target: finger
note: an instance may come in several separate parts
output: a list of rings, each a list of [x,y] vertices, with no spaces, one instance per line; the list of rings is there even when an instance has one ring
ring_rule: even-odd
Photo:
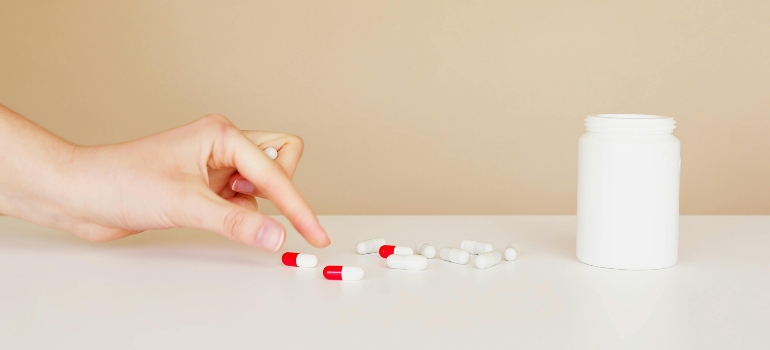
[[[240,193],[249,195],[257,197],[265,198],[264,196],[255,186],[239,173],[235,173],[230,179],[229,190],[235,193]]]
[[[257,145],[260,149],[264,150],[271,147],[278,150],[278,157],[274,160],[279,163],[290,178],[292,178],[303,152],[304,146],[302,139],[294,135],[259,131],[243,131],[244,134]],[[241,175],[236,173],[230,179],[230,188],[233,192],[242,193],[264,198],[264,196],[246,179]]]
[[[235,169],[229,168],[223,168],[221,169],[208,169],[208,187],[213,191],[217,192],[224,198],[230,198],[236,194],[227,186],[231,176],[235,173]]]
[[[258,204],[256,198],[253,196],[245,194],[239,194],[241,193],[233,195],[235,196],[226,199],[227,201],[235,204],[247,209],[254,210],[258,210]]]
[[[326,233],[320,225],[315,215],[302,197],[295,188],[286,174],[277,163],[269,159],[253,142],[237,129],[228,129],[217,138],[212,150],[213,162],[236,168],[240,174],[246,178],[280,210],[307,241],[313,245],[319,247],[327,246],[330,242]]]
[[[188,212],[192,214],[189,226],[216,232],[226,237],[248,245],[270,251],[277,251],[284,243],[286,234],[284,228],[272,219],[253,209],[248,206],[242,197],[238,197],[237,204],[212,195],[211,197],[202,197],[198,200],[189,201],[190,206]]]
[[[232,190],[232,185],[229,187],[225,186],[219,191],[218,195],[224,199],[228,199],[232,198],[238,194],[238,193]]]
[[[289,134],[267,132],[261,131],[243,131],[243,134],[251,140],[262,150],[272,147],[278,151],[278,156],[275,160],[286,172],[289,178],[292,178],[295,173],[304,149],[304,141],[297,136]]]

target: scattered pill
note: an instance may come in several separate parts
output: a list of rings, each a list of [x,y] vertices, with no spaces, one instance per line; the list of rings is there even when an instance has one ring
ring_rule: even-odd
[[[399,255],[393,254],[387,257],[387,264],[389,268],[393,269],[416,270],[425,270],[428,265],[428,261],[426,257],[421,255]]]
[[[390,245],[382,245],[379,250],[379,254],[382,258],[386,258],[392,254],[401,255],[413,255],[414,253],[413,249],[409,247],[396,246]]]
[[[518,247],[512,243],[511,243],[505,248],[504,252],[504,256],[507,261],[512,261],[516,259],[518,255],[518,251],[519,251]]]
[[[310,267],[308,268],[316,267],[318,260],[316,256],[309,254],[303,254],[292,252],[287,252],[282,255],[282,261],[286,266],[303,267]]]
[[[433,259],[436,255],[436,249],[426,241],[418,241],[416,244],[416,251],[420,254],[424,256],[429,259]]]
[[[468,263],[470,256],[468,252],[460,249],[452,248],[442,248],[439,254],[441,259],[447,261],[458,264],[464,265]]]
[[[331,266],[326,266],[323,270],[323,274],[326,279],[331,280],[354,281],[361,280],[364,275],[363,269],[359,267],[339,266],[329,265]]]
[[[356,252],[359,254],[368,254],[378,252],[379,248],[386,243],[384,239],[380,238],[375,238],[377,239],[372,239],[358,242],[356,246]]]
[[[463,240],[460,244],[460,248],[472,254],[480,254],[490,252],[494,250],[494,248],[492,244],[484,242],[480,242],[471,240]]]
[[[490,252],[486,253],[480,254],[474,258],[474,264],[477,268],[481,269],[485,269],[493,266],[498,264],[501,260],[501,254],[498,252]]]
[[[274,160],[276,159],[278,155],[278,151],[274,148],[273,147],[269,147],[265,149],[264,152],[270,159]]]

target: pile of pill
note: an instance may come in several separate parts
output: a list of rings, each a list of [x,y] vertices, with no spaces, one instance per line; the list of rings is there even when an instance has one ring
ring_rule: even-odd
[[[386,259],[387,266],[392,269],[413,270],[425,270],[428,266],[428,259],[433,259],[437,254],[437,249],[425,241],[418,241],[413,250],[411,247],[388,245],[382,237],[358,242],[355,249],[358,254],[363,255],[378,252],[381,257]],[[504,250],[502,255],[494,250],[493,244],[470,240],[461,240],[459,249],[447,247],[441,249],[438,253],[441,260],[465,266],[470,260],[470,255],[475,255],[474,264],[478,269],[485,269],[499,264],[504,257],[508,262],[516,259],[518,255],[518,247],[511,243]],[[329,280],[353,281],[362,279],[364,275],[363,269],[359,267],[328,265],[323,270],[323,276]],[[312,268],[317,267],[318,261],[316,256],[309,254],[304,254],[293,252],[287,252],[282,255],[283,265],[295,267]],[[278,156],[278,151],[272,147],[267,147],[264,152],[270,159],[275,160]]]
[[[411,270],[426,270],[428,266],[428,259],[433,259],[437,254],[436,248],[425,241],[418,241],[413,250],[412,247],[388,245],[382,237],[358,242],[355,249],[358,254],[363,255],[377,253],[386,260],[387,266],[392,269]],[[489,243],[470,240],[462,240],[458,248],[444,247],[438,253],[439,259],[456,264],[465,265],[469,263],[471,255],[475,255],[474,264],[478,269],[484,269],[492,267],[498,264],[503,260],[512,261],[518,257],[518,247],[512,243],[507,246],[502,253],[495,251],[493,245]],[[353,281],[363,279],[364,271],[361,267],[330,265],[323,268],[323,276],[329,280]],[[282,257],[283,264],[288,266],[314,268],[318,263],[318,259],[314,255],[291,252],[285,252]]]

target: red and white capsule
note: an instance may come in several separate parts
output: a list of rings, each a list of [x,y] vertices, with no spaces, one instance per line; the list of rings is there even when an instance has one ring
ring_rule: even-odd
[[[331,280],[354,281],[361,280],[364,275],[363,269],[359,267],[342,266],[328,265],[323,270],[323,274],[326,279]]]
[[[409,247],[396,246],[390,245],[382,245],[379,250],[379,254],[382,258],[386,258],[392,254],[401,255],[413,255],[414,253],[413,249]]]
[[[311,268],[317,266],[318,260],[316,256],[308,254],[302,254],[294,252],[287,252],[282,255],[282,262],[287,266],[302,267],[306,267]]]

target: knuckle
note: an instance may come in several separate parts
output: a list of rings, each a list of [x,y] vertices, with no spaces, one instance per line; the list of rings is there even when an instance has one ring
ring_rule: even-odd
[[[209,114],[199,119],[201,122],[207,125],[225,125],[230,126],[234,125],[232,123],[229,119],[222,115],[218,114]]]
[[[232,123],[225,123],[216,122],[216,123],[207,125],[205,130],[206,136],[208,134],[213,143],[211,147],[211,156],[217,160],[216,164],[209,164],[209,166],[216,167],[224,166],[221,164],[231,164],[235,155],[235,151],[243,135]]]
[[[242,241],[246,241],[248,237],[245,237],[248,231],[247,226],[248,213],[243,210],[232,210],[225,216],[223,224],[224,232],[232,238]]]
[[[237,129],[234,125],[230,124],[217,124],[218,127],[217,130],[218,131],[220,140],[225,141],[231,141],[235,139],[239,136],[242,135],[239,129]]]
[[[292,141],[294,143],[298,145],[299,149],[303,149],[304,147],[304,140],[300,137],[296,135],[288,135],[288,136]]]

